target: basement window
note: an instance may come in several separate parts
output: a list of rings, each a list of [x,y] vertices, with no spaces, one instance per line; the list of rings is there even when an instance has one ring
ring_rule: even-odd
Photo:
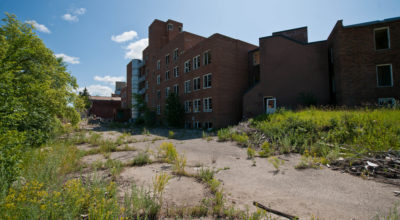
[[[377,86],[380,87],[392,87],[393,85],[392,66],[391,64],[385,64],[381,65],[377,65],[376,67],[377,75]]]
[[[390,107],[394,105],[395,103],[395,99],[393,98],[379,98],[378,101],[378,105],[381,106],[388,106]]]
[[[390,48],[390,44],[389,29],[388,27],[386,27],[382,28],[374,29],[375,48],[377,50],[388,49]]]

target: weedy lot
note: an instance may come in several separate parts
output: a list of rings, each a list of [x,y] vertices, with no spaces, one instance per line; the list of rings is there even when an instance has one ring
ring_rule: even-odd
[[[302,156],[293,153],[266,158],[257,156],[249,157],[248,149],[241,147],[239,142],[220,142],[217,137],[197,131],[179,130],[170,131],[163,129],[137,131],[117,130],[94,131],[84,130],[68,135],[62,140],[33,151],[28,154],[22,168],[23,174],[4,198],[1,208],[2,217],[11,219],[26,218],[74,218],[87,216],[91,219],[142,218],[198,218],[202,217],[213,218],[254,219],[267,218],[272,219],[276,216],[262,212],[253,206],[251,202],[256,201],[269,207],[306,219],[316,218],[323,219],[370,219],[378,216],[384,216],[399,200],[393,193],[398,187],[369,180],[332,170],[323,166],[317,169],[298,169],[294,168],[302,161]]]

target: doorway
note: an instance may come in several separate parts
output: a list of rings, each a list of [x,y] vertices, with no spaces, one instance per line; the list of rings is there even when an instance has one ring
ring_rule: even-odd
[[[267,114],[271,114],[275,112],[276,110],[276,98],[269,97],[265,97],[267,98],[264,98],[265,109],[265,113]]]

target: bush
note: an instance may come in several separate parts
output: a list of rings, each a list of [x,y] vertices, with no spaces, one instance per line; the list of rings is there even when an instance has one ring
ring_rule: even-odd
[[[271,151],[269,142],[265,141],[261,146],[261,151],[258,152],[259,156],[262,157],[269,157],[271,155]]]
[[[175,133],[173,131],[169,131],[168,133],[168,137],[169,139],[173,139],[175,137]]]
[[[248,143],[249,138],[246,133],[239,134],[237,133],[233,133],[231,136],[232,140],[237,142],[238,143],[242,146],[246,146]]]
[[[141,152],[137,155],[136,155],[131,164],[134,166],[141,166],[151,163],[151,161],[148,154],[143,152]]]
[[[229,127],[227,128],[225,128],[218,130],[217,136],[218,134],[218,141],[226,141],[231,140],[231,136],[233,132],[231,128]]]
[[[158,151],[158,156],[166,161],[166,162],[171,163],[176,162],[174,161],[178,158],[178,154],[175,147],[172,143],[168,142],[164,142],[159,146]]]
[[[170,93],[166,100],[165,111],[165,115],[168,125],[174,127],[182,127],[184,120],[184,108],[179,98],[179,96],[174,93]]]
[[[250,147],[248,147],[247,150],[247,158],[249,159],[253,159],[255,157],[255,153],[256,153],[254,149]]]

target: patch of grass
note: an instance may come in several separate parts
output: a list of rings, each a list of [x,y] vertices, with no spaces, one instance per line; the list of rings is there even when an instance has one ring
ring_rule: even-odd
[[[269,142],[265,141],[265,143],[264,141],[260,148],[262,149],[258,152],[258,154],[261,158],[262,157],[269,157],[271,155],[271,151]]]
[[[243,146],[247,146],[248,144],[249,137],[248,137],[246,133],[240,133],[242,134],[237,133],[233,133],[231,136],[231,139],[236,142],[240,145]]]
[[[150,131],[146,128],[144,127],[142,131],[142,135],[150,136]]]
[[[100,142],[100,152],[104,153],[111,152],[115,152],[117,148],[117,146],[115,142],[108,140],[104,140]]]
[[[198,172],[197,177],[198,175],[198,178],[204,182],[208,182],[211,181],[214,177],[215,172],[212,170],[208,168],[204,168],[202,167]]]
[[[296,169],[300,169],[315,168],[315,169],[320,168],[322,164],[327,164],[328,160],[322,157],[317,157],[315,152],[313,156],[312,156],[309,154],[307,150],[306,150],[304,154],[302,155],[301,160],[295,167]]]
[[[204,131],[202,133],[202,139],[208,140],[206,141],[208,142],[212,140],[214,139],[210,136],[210,134]]]
[[[253,148],[249,147],[247,147],[247,158],[249,159],[253,159],[255,156],[256,152]]]
[[[400,109],[362,109],[346,110],[324,109],[309,108],[301,111],[292,111],[282,110],[267,117],[260,117],[251,120],[251,126],[262,132],[273,144],[280,147],[276,149],[280,153],[294,152],[303,154],[306,149],[312,154],[316,153],[318,157],[327,157],[333,151],[343,153],[345,157],[351,157],[372,154],[375,152],[379,152],[391,150],[400,150]]]
[[[161,173],[156,175],[153,180],[153,191],[161,200],[163,192],[167,184],[171,177],[166,173],[162,173],[164,172]]]
[[[177,151],[175,147],[172,143],[168,142],[164,142],[159,146],[158,150],[158,154],[157,152],[159,158],[161,158],[165,161],[169,163],[172,163],[177,159],[178,155]]]
[[[168,138],[170,139],[174,139],[175,137],[175,133],[174,132],[170,130],[168,133]]]
[[[187,175],[186,171],[185,170],[186,163],[187,161],[186,156],[182,154],[183,155],[178,155],[175,160],[173,164],[173,168],[174,174],[181,176],[183,175]]]
[[[226,128],[225,128],[218,130],[217,134],[218,138],[218,141],[226,141],[231,140],[231,137],[234,132],[232,128],[230,127]]]
[[[151,161],[148,154],[144,152],[140,152],[139,154],[135,156],[131,164],[133,166],[142,166],[148,164],[149,164],[153,161]]]
[[[142,188],[139,188],[135,185],[133,185],[131,194],[125,194],[124,200],[123,211],[124,209],[123,216],[127,219],[156,219],[160,211],[161,207],[159,200],[152,196],[150,192]]]
[[[90,132],[89,135],[90,135],[88,139],[88,141],[91,145],[96,146],[100,145],[103,141],[101,136],[102,135],[96,132]]]
[[[272,164],[276,170],[277,171],[281,170],[280,169],[280,166],[284,164],[284,160],[282,160],[274,156],[269,158],[268,157],[268,162]]]

